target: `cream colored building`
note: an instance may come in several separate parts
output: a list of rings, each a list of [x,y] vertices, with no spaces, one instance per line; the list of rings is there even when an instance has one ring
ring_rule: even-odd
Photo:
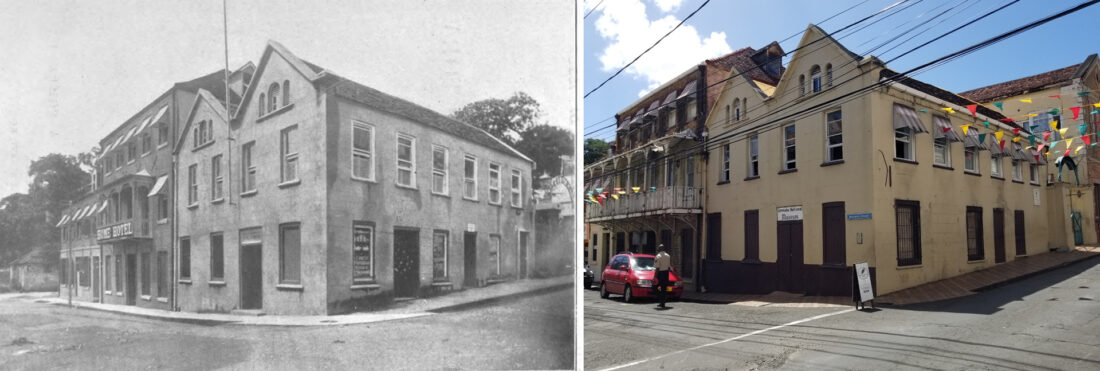
[[[1024,149],[1027,131],[1021,147],[1011,141],[1014,124],[1003,122],[1001,114],[980,105],[973,116],[965,106],[975,103],[948,91],[908,78],[858,92],[896,74],[875,57],[862,58],[846,49],[818,27],[810,25],[775,87],[744,77],[746,71],[735,67],[706,119],[706,151],[703,160],[703,256],[701,284],[708,292],[764,293],[776,290],[827,295],[848,295],[851,291],[851,264],[869,262],[877,295],[994,266],[1003,262],[1048,251],[1047,196],[1039,175],[1047,173],[1045,162]],[[993,137],[999,130],[1007,141],[1003,151]],[[984,134],[984,145],[978,143],[979,134]],[[743,106],[738,118],[736,107]]]
[[[1092,105],[1100,100],[1100,72],[1097,55],[1093,53],[1081,63],[960,93],[961,95],[1000,112],[1027,127],[1041,139],[1044,131],[1052,131],[1050,141],[1075,138],[1070,155],[1078,167],[1077,176],[1067,167],[1063,168],[1062,178],[1058,179],[1058,166],[1049,166],[1044,177],[1046,197],[1051,200],[1047,209],[1047,217],[1050,224],[1049,248],[1058,249],[1084,244],[1095,245],[1100,231],[1100,203],[1100,150],[1090,145],[1078,152],[1077,147],[1085,144],[1080,137],[1079,125],[1085,124],[1086,134],[1097,132],[1097,115],[1090,113],[1098,108]],[[1053,163],[1068,148],[1064,143],[1053,146],[1049,159]],[[1058,128],[1066,128],[1066,139],[1052,130],[1052,120]],[[1090,141],[1095,144],[1097,136],[1090,136]],[[1073,107],[1080,107],[1075,116]]]

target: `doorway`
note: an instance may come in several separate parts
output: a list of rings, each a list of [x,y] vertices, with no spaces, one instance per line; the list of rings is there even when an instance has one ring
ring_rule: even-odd
[[[473,287],[477,286],[477,257],[476,240],[477,236],[476,232],[464,232],[464,287]]]
[[[241,300],[240,309],[262,309],[263,296],[262,267],[262,244],[247,244],[241,245],[239,253],[240,255],[239,261],[240,271],[240,296]]]
[[[693,241],[692,229],[682,229],[680,233],[681,267],[680,273],[683,278],[689,279],[694,277],[694,267],[695,261],[693,253],[695,248]]]
[[[416,297],[419,289],[419,229],[401,229],[395,228],[394,233],[394,241],[393,245],[394,253],[394,293],[395,297]]]
[[[802,271],[803,259],[803,231],[802,220],[796,221],[785,221],[777,222],[777,268],[778,276],[777,283],[779,291],[794,292],[804,292]]]
[[[126,254],[126,271],[125,275],[126,279],[126,286],[125,290],[126,300],[126,305],[136,305],[136,296],[137,288],[136,273],[137,263],[135,254]]]
[[[1006,261],[1005,241],[1004,224],[1004,210],[1000,208],[995,208],[993,211],[994,235],[994,243],[995,263],[1002,263]]]
[[[92,279],[92,286],[93,297],[96,302],[100,302],[101,288],[101,280],[102,282],[100,263],[100,257],[93,257],[92,270],[93,272],[91,277]]]
[[[1027,255],[1026,244],[1026,234],[1024,218],[1024,210],[1014,210],[1014,224],[1015,244],[1016,256],[1022,256]]]

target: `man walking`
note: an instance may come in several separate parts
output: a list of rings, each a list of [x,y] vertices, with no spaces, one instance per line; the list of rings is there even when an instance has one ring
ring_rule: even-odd
[[[669,271],[671,266],[670,257],[667,253],[663,244],[657,246],[658,252],[655,258],[654,265],[656,269],[656,286],[659,303],[659,308],[665,308],[666,293],[669,282]]]

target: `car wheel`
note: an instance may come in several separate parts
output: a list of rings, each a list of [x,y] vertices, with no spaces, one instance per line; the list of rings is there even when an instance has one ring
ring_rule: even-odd
[[[600,286],[600,297],[606,299],[609,297],[609,293],[607,290],[605,283],[601,283]]]
[[[625,287],[624,296],[624,302],[630,303],[633,299],[631,287],[629,285]]]

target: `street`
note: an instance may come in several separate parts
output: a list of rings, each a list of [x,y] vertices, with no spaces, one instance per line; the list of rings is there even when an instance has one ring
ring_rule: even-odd
[[[47,369],[281,369],[292,370],[315,369],[562,369],[574,367],[573,332],[574,326],[573,291],[558,289],[551,292],[487,306],[408,319],[357,325],[309,327],[242,326],[238,325],[202,326],[50,305],[15,299],[0,302],[0,368],[36,370]]]
[[[584,291],[584,362],[586,369],[774,369],[947,369],[1094,370],[1100,367],[1100,261],[1095,258],[973,295],[952,300],[899,307],[883,307],[868,313],[833,306],[816,308],[763,307],[675,302],[670,310],[657,311],[653,301],[625,304],[618,295],[601,300],[597,290]]]

